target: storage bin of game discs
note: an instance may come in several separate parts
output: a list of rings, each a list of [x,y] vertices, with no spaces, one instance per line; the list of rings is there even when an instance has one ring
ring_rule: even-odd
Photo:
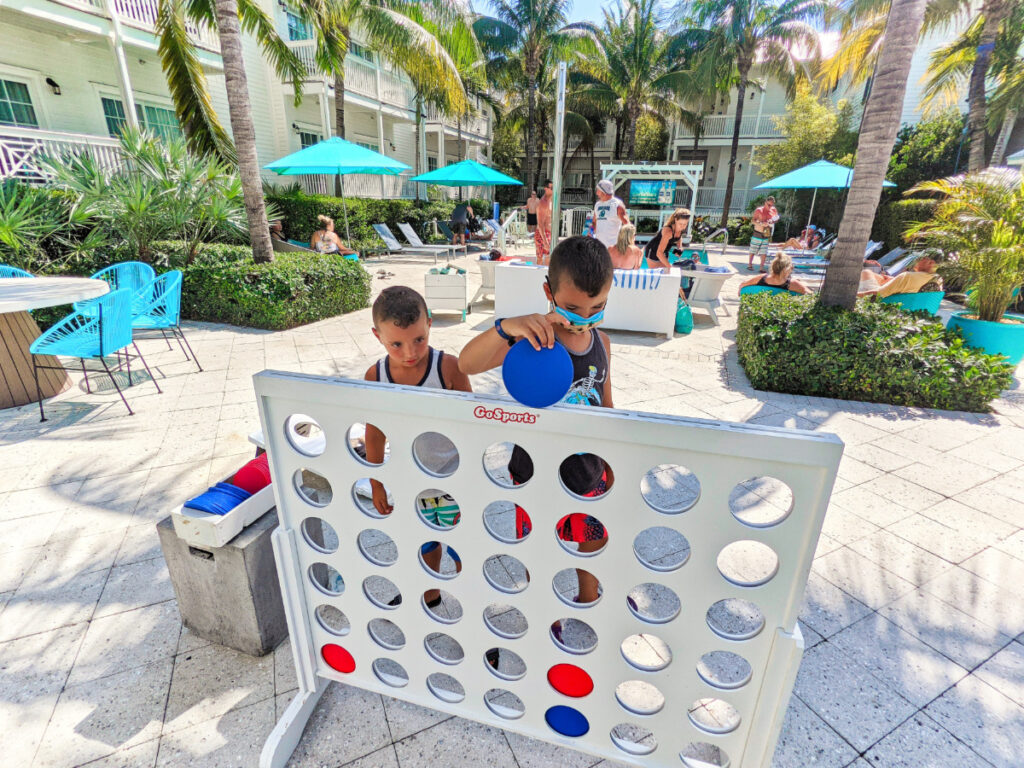
[[[466,270],[456,267],[448,266],[441,268],[433,268],[425,274],[424,296],[428,310],[431,315],[436,310],[449,310],[460,312],[464,322],[468,304],[467,276]]]
[[[278,523],[267,456],[264,454],[244,464],[234,473],[203,492],[193,495],[158,524],[158,532],[183,624],[200,637],[257,656],[271,652],[287,635],[287,627],[270,536]]]

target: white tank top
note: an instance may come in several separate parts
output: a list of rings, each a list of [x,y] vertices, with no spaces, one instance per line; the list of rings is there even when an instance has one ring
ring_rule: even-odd
[[[619,207],[624,205],[621,199],[614,196],[605,202],[598,201],[594,207],[594,237],[603,243],[606,247],[610,247],[616,243],[621,224],[618,214]]]
[[[453,442],[447,436],[434,432],[427,432],[418,436],[414,442],[413,449],[415,458],[427,471],[437,475],[446,476],[454,472],[459,463],[459,454]],[[430,348],[429,353],[430,359],[424,378],[415,386],[439,389],[446,389],[441,373],[441,366],[444,355],[443,351]],[[390,373],[389,358],[385,357],[377,362],[377,378],[379,382],[394,383]]]

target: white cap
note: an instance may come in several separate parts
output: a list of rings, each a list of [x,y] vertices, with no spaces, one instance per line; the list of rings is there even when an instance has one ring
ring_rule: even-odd
[[[603,179],[597,183],[597,189],[605,194],[612,195],[614,192],[614,187],[611,181],[607,179]]]

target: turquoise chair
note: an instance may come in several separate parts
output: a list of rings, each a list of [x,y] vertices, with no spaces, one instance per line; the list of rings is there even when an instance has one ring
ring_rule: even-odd
[[[941,291],[929,291],[931,292],[908,293],[893,294],[879,299],[880,303],[899,305],[905,311],[926,311],[933,315],[937,314],[945,294]]]
[[[795,292],[779,287],[763,285],[752,285],[741,288],[740,292],[740,296],[764,293],[781,294],[786,293],[794,295],[800,295]]]
[[[134,261],[128,261],[111,265],[91,275],[91,279],[101,279],[108,283],[111,291],[126,290],[133,296],[138,293],[141,289],[156,278],[155,272],[151,266],[142,262]],[[90,307],[95,300],[82,301],[74,304],[74,309],[80,313],[91,313]]]
[[[3,264],[0,264],[0,279],[5,278],[33,278],[36,276],[31,273],[15,267]]]
[[[171,270],[154,279],[134,295],[132,303],[132,329],[136,331],[159,330],[171,350],[172,346],[167,336],[168,330],[178,342],[187,360],[192,359],[196,364],[199,371],[203,370],[180,326],[180,313],[182,282],[182,272],[178,270]]]
[[[51,327],[32,343],[29,349],[33,357],[33,369],[42,421],[46,421],[38,376],[39,368],[63,370],[60,366],[41,365],[35,356],[42,355],[76,357],[81,360],[87,391],[91,393],[85,366],[85,359],[99,360],[129,412],[133,413],[106,360],[108,356],[116,354],[119,366],[123,349],[128,372],[129,385],[132,384],[130,363],[131,357],[126,348],[132,346],[160,394],[160,389],[147,364],[132,339],[132,293],[124,289],[111,292],[88,303],[89,313],[74,312]]]

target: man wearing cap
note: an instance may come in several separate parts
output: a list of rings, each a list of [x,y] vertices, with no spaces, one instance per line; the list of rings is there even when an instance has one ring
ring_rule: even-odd
[[[614,196],[614,187],[611,181],[606,178],[598,182],[596,189],[597,201],[594,207],[593,217],[594,227],[593,236],[609,248],[615,245],[621,227],[629,222],[625,206],[622,200]]]

